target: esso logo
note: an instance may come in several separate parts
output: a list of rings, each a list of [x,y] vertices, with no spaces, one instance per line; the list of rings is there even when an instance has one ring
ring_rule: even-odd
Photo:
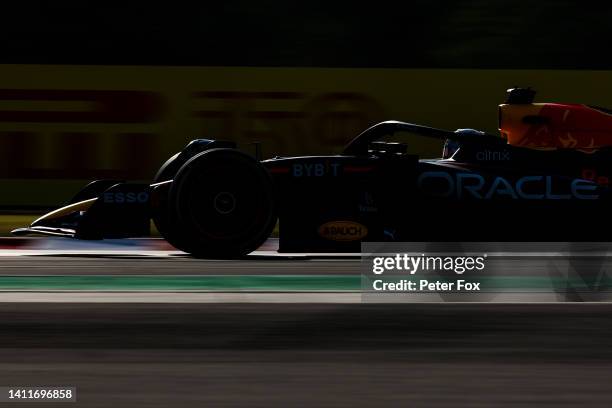
[[[125,193],[121,192],[107,192],[103,194],[103,202],[110,204],[143,204],[148,202],[149,198],[149,193],[145,192],[129,192]]]

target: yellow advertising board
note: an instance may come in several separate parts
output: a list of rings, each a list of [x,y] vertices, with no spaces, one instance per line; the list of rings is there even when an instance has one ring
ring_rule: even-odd
[[[262,142],[264,156],[339,152],[344,144],[363,129],[380,120],[395,119],[448,129],[472,128],[497,132],[497,105],[503,101],[505,88],[516,86],[531,86],[539,90],[538,100],[578,102],[612,107],[612,71],[439,70],[286,68],[188,67],[17,65],[1,65],[0,70],[0,182],[5,193],[0,200],[0,206],[29,205],[52,205],[86,180],[98,178],[149,179],[164,160],[194,138],[214,138],[235,141],[248,152],[253,142]]]

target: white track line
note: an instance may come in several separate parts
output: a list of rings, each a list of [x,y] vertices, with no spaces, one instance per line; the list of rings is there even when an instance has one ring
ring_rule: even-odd
[[[333,304],[385,304],[402,303],[425,304],[462,304],[466,303],[483,304],[549,304],[564,303],[564,301],[553,294],[529,294],[525,293],[499,294],[489,299],[476,296],[471,298],[453,297],[443,301],[438,297],[431,296],[398,298],[370,297],[368,301],[364,303],[361,292],[288,292],[272,293],[234,292],[85,292],[0,292],[0,303],[167,303],[215,303],[219,304],[242,303]],[[596,301],[579,302],[575,305],[589,303],[612,303],[609,299],[599,299]]]
[[[54,249],[8,249],[0,250],[0,257],[37,256],[78,256],[128,256],[165,257],[176,256],[182,256],[189,257],[186,253],[179,251],[150,250],[144,249],[137,250],[131,249],[93,249],[64,249],[60,250]],[[346,253],[279,253],[275,251],[255,251],[249,255],[245,261],[256,261],[260,258],[290,258],[294,259],[323,258],[352,258],[356,259],[360,258],[360,254]]]
[[[204,292],[196,293],[192,292],[186,293],[152,292],[123,292],[119,293],[105,292],[0,292],[0,303],[135,303],[340,303],[353,304],[361,302],[361,294],[357,292],[348,293],[235,293]]]

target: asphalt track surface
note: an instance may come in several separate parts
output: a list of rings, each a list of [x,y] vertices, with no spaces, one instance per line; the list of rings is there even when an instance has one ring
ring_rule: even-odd
[[[610,407],[612,399],[612,303],[508,304],[364,304],[356,298],[345,304],[305,298],[298,303],[279,301],[250,301],[249,294],[234,294],[234,298],[212,296],[207,302],[180,303],[163,300],[163,293],[153,293],[136,303],[126,301],[139,294],[115,292],[109,302],[95,303],[94,293],[72,293],[73,300],[27,303],[27,292],[2,293],[18,297],[20,301],[0,301],[0,385],[64,385],[77,387],[77,404],[48,404],[44,406],[124,407],[289,407],[293,406],[358,407],[490,407],[494,406],[561,407]],[[36,254],[1,254],[0,277],[18,276],[169,275],[261,275],[301,274],[350,276],[358,274],[359,259],[315,259],[260,256],[246,261],[201,261],[175,253],[145,254],[137,251],[118,253],[78,252],[69,257],[48,251]],[[284,293],[287,299],[302,296],[298,293]],[[331,293],[332,297],[356,295]]]
[[[482,407],[503,406],[554,407],[609,407],[612,394],[610,375],[612,368],[612,305],[604,304],[510,305],[439,305],[211,304],[18,304],[0,303],[0,318],[3,323],[0,339],[0,385],[76,385],[78,406],[97,407],[234,407],[238,406],[289,407],[294,406],[359,407],[407,406],[412,407]],[[73,406],[49,403],[45,406]]]

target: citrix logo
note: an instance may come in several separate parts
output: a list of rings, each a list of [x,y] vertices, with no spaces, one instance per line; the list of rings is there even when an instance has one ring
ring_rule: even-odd
[[[476,159],[479,161],[507,161],[511,160],[510,153],[509,151],[500,151],[484,150],[476,153]]]

